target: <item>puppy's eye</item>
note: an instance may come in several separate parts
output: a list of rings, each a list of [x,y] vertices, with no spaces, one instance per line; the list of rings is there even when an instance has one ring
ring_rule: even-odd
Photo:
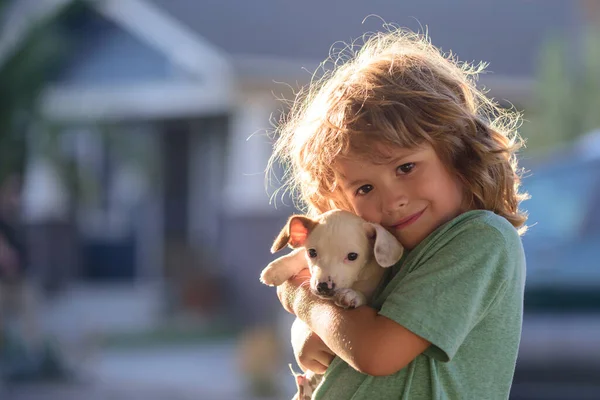
[[[350,253],[349,252],[347,256],[348,260],[353,261],[357,259],[358,258],[358,254],[353,252]]]
[[[310,258],[316,258],[317,256],[317,251],[315,249],[311,248],[312,249],[308,249],[308,254]]]

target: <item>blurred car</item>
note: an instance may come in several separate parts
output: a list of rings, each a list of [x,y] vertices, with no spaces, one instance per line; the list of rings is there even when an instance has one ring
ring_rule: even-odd
[[[511,399],[600,399],[600,132],[588,136],[584,140],[544,161],[533,163],[525,168],[529,169],[522,186],[532,197],[522,204],[529,213],[528,224],[530,228],[523,238],[527,262],[527,276],[523,333]]]

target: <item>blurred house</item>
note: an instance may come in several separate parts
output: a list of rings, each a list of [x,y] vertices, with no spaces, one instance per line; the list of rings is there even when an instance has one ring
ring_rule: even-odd
[[[68,282],[110,282],[114,286],[135,282],[135,287],[163,282],[184,251],[199,252],[194,260],[213,280],[210,287],[235,310],[245,323],[271,321],[277,308],[273,290],[258,284],[259,271],[272,257],[268,252],[270,243],[293,208],[289,204],[269,205],[273,187],[265,191],[264,170],[272,147],[265,133],[284,106],[276,98],[290,98],[292,88],[307,83],[335,41],[349,41],[367,31],[381,29],[382,20],[417,30],[428,30],[434,44],[466,61],[489,61],[489,71],[480,80],[493,97],[523,106],[530,93],[538,49],[549,35],[556,34],[576,40],[581,17],[576,2],[554,0],[486,2],[429,0],[394,2],[375,0],[281,2],[276,0],[236,1],[156,0],[108,0],[95,2],[65,23],[73,46],[43,96],[43,111],[48,118],[61,124],[63,149],[72,155],[78,170],[90,173],[101,189],[91,200],[70,203],[60,182],[54,182],[45,159],[33,157],[30,161],[26,196],[27,214],[32,225],[50,219],[68,219],[68,210],[75,209],[80,259],[63,275]],[[142,159],[120,154],[120,147],[97,133],[108,128],[132,148],[144,150]],[[137,292],[127,285],[121,296],[133,296]],[[57,204],[50,208],[49,197]]]

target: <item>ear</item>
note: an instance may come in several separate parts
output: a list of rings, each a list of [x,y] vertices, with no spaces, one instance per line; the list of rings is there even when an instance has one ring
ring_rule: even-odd
[[[295,248],[303,246],[309,234],[318,223],[318,222],[308,217],[299,215],[295,215],[290,217],[287,223],[283,228],[274,242],[271,248],[271,252],[274,253],[282,249],[288,244],[291,248]]]
[[[390,267],[397,263],[402,256],[404,250],[402,246],[393,235],[380,225],[371,223],[365,223],[365,228],[370,239],[374,240],[373,246],[375,259],[379,265],[385,268]]]

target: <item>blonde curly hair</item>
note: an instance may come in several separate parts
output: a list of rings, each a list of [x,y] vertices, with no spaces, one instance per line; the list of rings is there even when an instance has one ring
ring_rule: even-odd
[[[393,147],[414,148],[423,144],[430,144],[450,171],[456,174],[465,189],[470,208],[490,210],[503,217],[523,233],[527,216],[518,206],[527,195],[519,192],[520,175],[515,154],[522,143],[517,132],[521,119],[520,113],[500,107],[476,87],[476,78],[485,67],[482,63],[476,67],[458,61],[451,55],[445,55],[432,45],[426,35],[396,28],[365,36],[363,46],[350,45],[321,65],[323,73],[300,91],[275,131],[276,139],[272,156],[269,162],[271,168],[278,162],[284,166],[284,187],[297,195],[298,207],[309,214],[317,214],[336,208],[353,210],[336,184],[335,161],[341,157],[366,157],[373,161],[387,157],[377,149]],[[333,63],[332,68],[327,68],[328,63]]]

